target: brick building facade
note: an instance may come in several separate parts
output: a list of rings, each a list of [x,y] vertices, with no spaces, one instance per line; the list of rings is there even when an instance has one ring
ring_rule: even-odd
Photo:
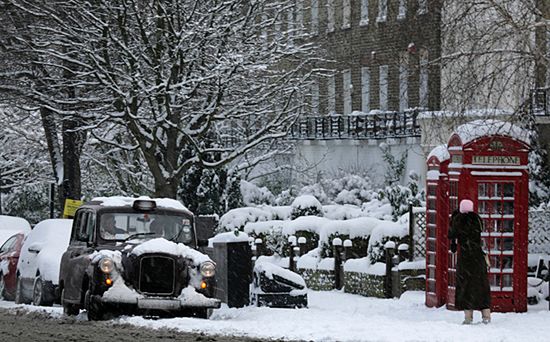
[[[368,112],[372,110],[393,111],[401,111],[411,108],[440,109],[440,68],[438,63],[441,53],[441,6],[439,0],[304,0],[300,7],[297,3],[296,11],[303,11],[303,28],[311,34],[311,39],[320,44],[327,53],[327,63],[318,67],[334,70],[334,74],[319,78],[317,84],[312,87],[311,115],[331,113],[348,114],[354,111]],[[297,12],[296,17],[299,23],[301,15]]]

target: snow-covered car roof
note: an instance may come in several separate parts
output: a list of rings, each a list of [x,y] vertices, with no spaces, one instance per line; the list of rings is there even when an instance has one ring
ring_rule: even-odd
[[[28,221],[20,217],[9,216],[5,215],[0,215],[0,246],[4,244],[10,237],[18,233],[22,233],[26,234],[31,231],[31,227]]]
[[[176,200],[169,198],[151,198],[147,196],[141,196],[136,198],[120,196],[113,196],[111,197],[97,197],[92,199],[92,202],[99,202],[99,206],[112,207],[121,207],[126,206],[131,207],[136,200],[143,200],[154,201],[157,207],[162,208],[168,209],[181,210],[185,211],[192,216],[192,212],[188,209],[180,202]]]

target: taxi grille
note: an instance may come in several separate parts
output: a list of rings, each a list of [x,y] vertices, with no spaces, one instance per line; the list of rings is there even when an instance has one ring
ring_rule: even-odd
[[[175,288],[175,276],[176,272],[174,259],[167,257],[159,256],[141,257],[139,279],[139,291],[146,294],[159,295],[173,295]]]

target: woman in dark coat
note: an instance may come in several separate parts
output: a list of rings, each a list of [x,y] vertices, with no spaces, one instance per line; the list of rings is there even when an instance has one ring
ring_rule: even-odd
[[[451,246],[456,238],[460,247],[456,269],[456,278],[455,307],[460,310],[464,310],[465,316],[464,324],[468,324],[472,323],[473,317],[473,310],[481,310],[483,323],[490,323],[490,290],[487,272],[487,264],[485,260],[485,254],[482,249],[481,244],[481,233],[483,229],[482,221],[479,215],[473,211],[473,202],[469,200],[462,200],[460,204],[460,211],[453,213],[451,220],[451,226],[449,232],[449,239],[452,239]]]

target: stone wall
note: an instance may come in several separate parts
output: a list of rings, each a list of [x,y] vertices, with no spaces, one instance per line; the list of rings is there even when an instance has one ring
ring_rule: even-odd
[[[344,292],[348,293],[357,294],[369,297],[385,298],[384,287],[385,276],[373,275],[365,273],[353,272],[344,272]]]

